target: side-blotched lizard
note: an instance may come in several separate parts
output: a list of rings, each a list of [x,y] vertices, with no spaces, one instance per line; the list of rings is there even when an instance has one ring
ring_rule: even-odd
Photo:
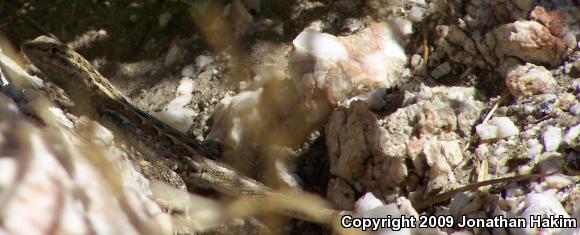
[[[86,60],[79,54],[65,45],[50,37],[41,36],[22,45],[22,51],[26,56],[43,74],[48,80],[63,89],[74,105],[68,109],[75,115],[85,115],[92,119],[97,121],[120,134],[132,145],[138,149],[142,149],[147,159],[152,162],[151,166],[160,169],[152,169],[157,172],[166,172],[170,171],[162,161],[167,158],[177,163],[176,171],[188,185],[192,185],[211,188],[221,193],[232,196],[247,195],[263,195],[274,191],[251,178],[239,174],[230,167],[210,159],[209,154],[202,152],[199,144],[173,128],[158,120],[141,110],[119,91]]]

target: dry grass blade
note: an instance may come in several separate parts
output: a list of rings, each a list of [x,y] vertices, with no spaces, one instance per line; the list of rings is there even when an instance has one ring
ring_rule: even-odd
[[[474,190],[476,190],[481,187],[502,183],[507,183],[523,181],[528,180],[538,179],[549,176],[554,175],[561,171],[556,172],[541,174],[535,174],[519,175],[510,177],[506,177],[494,179],[478,182],[451,190],[447,192],[428,197],[423,200],[413,202],[414,207],[418,210],[424,209],[430,206],[446,201],[450,199],[459,193]]]

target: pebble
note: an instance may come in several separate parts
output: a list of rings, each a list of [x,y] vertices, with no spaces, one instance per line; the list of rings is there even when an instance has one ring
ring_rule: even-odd
[[[190,65],[186,65],[181,71],[181,76],[184,77],[192,77],[194,73],[194,68],[192,64],[188,64]]]
[[[511,120],[507,117],[494,117],[487,123],[480,124],[476,126],[476,132],[482,140],[486,140],[500,138],[504,138],[515,135],[519,134],[519,130]]]
[[[547,152],[556,151],[561,143],[562,141],[562,129],[557,127],[549,126],[543,134],[542,137],[544,145],[545,151]]]
[[[564,138],[564,142],[569,145],[569,146],[574,147],[578,146],[580,143],[580,141],[578,137],[580,133],[580,124],[577,124],[577,125],[569,129],[567,133],[565,134]]]
[[[426,14],[427,9],[423,7],[417,5],[413,5],[409,11],[408,14],[409,19],[414,22],[421,22],[425,16]]]
[[[542,153],[543,147],[538,139],[534,138],[532,139],[528,139],[527,141],[528,153],[528,157],[539,155]]]
[[[485,123],[484,124],[480,124],[476,126],[476,132],[482,140],[486,140],[493,139],[497,138],[498,134],[498,127],[496,126]]]
[[[562,204],[552,190],[539,193],[531,192],[533,193],[528,193],[522,203],[520,202],[519,208],[523,208],[520,210],[516,210],[507,215],[513,218],[520,218],[528,220],[532,216],[540,216],[543,218],[549,218],[549,216],[568,218],[570,218],[570,216],[562,205]],[[533,226],[531,227],[513,228],[509,228],[510,234],[563,234],[566,230],[559,228],[548,227],[544,228],[538,228]]]
[[[423,60],[421,55],[417,54],[415,54],[411,57],[411,61],[410,63],[411,67],[415,68],[415,69],[419,67],[419,66],[423,64]]]
[[[166,12],[166,13],[161,14],[158,19],[158,23],[160,28],[165,28],[165,27],[171,18],[172,17],[171,13]]]
[[[355,205],[355,211],[360,212],[364,212],[369,211],[378,207],[385,205],[382,202],[371,193],[369,192],[368,192],[360,198],[358,200]]]
[[[529,63],[523,65],[518,65],[508,70],[506,77],[506,85],[509,90],[511,94],[517,97],[524,96],[528,96],[542,93],[546,93],[552,91],[556,83],[550,71],[543,67],[539,66]]]
[[[438,79],[450,73],[451,71],[451,66],[449,62],[447,61],[438,66],[431,72],[431,76],[435,79]]]
[[[580,116],[580,103],[577,103],[573,105],[570,108],[570,113],[574,115],[575,116]]]
[[[559,38],[554,37],[546,27],[539,23],[534,21],[518,21],[500,26],[493,30],[493,35],[496,39],[496,47],[493,49],[499,58],[516,57],[524,61],[539,64],[548,64],[554,66],[559,65],[562,61],[563,55],[566,49],[566,47]]]
[[[322,60],[336,61],[348,59],[349,55],[347,48],[340,43],[335,36],[328,34],[309,29],[307,29],[302,32],[294,39],[293,44],[297,51]]]
[[[175,44],[173,44],[168,51],[165,57],[164,61],[164,65],[170,65],[175,63],[178,59],[178,57],[180,53],[180,47]]]
[[[200,55],[196,57],[195,60],[196,67],[201,70],[202,69],[214,62],[214,61],[213,57],[204,55]]]
[[[495,117],[490,120],[490,124],[494,125],[498,127],[498,136],[499,138],[503,138],[519,134],[519,130],[511,120],[507,117]]]

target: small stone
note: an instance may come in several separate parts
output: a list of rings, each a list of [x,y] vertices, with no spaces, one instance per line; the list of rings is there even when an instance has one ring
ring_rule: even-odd
[[[417,5],[413,5],[409,11],[408,14],[409,19],[414,22],[421,22],[423,19],[427,10],[426,8]]]
[[[553,191],[547,191],[540,193],[532,192],[527,194],[521,206],[522,210],[514,210],[513,215],[507,215],[514,218],[520,218],[529,220],[530,216],[540,216],[543,218],[548,218],[550,216],[566,218],[570,218],[570,216],[566,211],[556,196]],[[563,230],[556,228],[537,228],[533,227],[515,228],[510,228],[511,234],[561,234]]]
[[[476,132],[482,140],[488,140],[497,138],[498,134],[498,127],[496,126],[484,123],[476,126]]]
[[[165,57],[164,61],[164,65],[169,65],[173,64],[178,60],[180,53],[180,47],[175,44],[173,44],[169,49]]]
[[[294,40],[293,44],[297,52],[306,54],[313,57],[323,60],[335,61],[347,59],[349,56],[348,50],[339,42],[335,36],[328,34],[309,29],[302,31]]]
[[[385,205],[371,193],[367,191],[367,193],[357,200],[354,210],[358,212],[362,212],[369,211],[380,206]]]
[[[564,142],[569,146],[574,147],[578,147],[580,144],[579,133],[580,135],[580,124],[577,125],[569,129],[567,133],[565,134],[564,138]]]
[[[577,42],[576,35],[575,37],[574,32],[568,32],[562,39],[564,43],[567,47],[572,49],[576,47]]]
[[[411,57],[411,61],[410,63],[411,67],[417,70],[420,66],[424,64],[423,62],[424,62],[421,55],[415,54]]]
[[[382,23],[371,23],[368,27],[348,36],[338,37],[326,33],[322,33],[310,27],[301,32],[293,41],[294,51],[291,61],[302,80],[303,88],[308,101],[312,103],[312,92],[319,90],[325,93],[327,100],[335,106],[345,99],[358,95],[362,92],[379,88],[390,87],[401,78],[401,74],[408,59],[403,47],[399,42],[398,38],[405,35],[408,30],[404,22],[393,22],[392,24]],[[400,30],[393,29],[393,27],[402,26]]]
[[[558,105],[562,110],[566,110],[570,108],[574,103],[576,99],[576,98],[574,95],[567,93],[560,95],[558,101]]]
[[[571,106],[569,110],[571,114],[573,114],[575,116],[580,116],[580,103],[575,103],[575,104]]]
[[[498,138],[503,138],[519,134],[519,130],[511,120],[507,117],[495,117],[490,120],[490,124],[494,125],[498,127]]]
[[[204,55],[200,55],[196,57],[195,60],[196,67],[201,70],[202,69],[214,62],[214,61],[213,57]]]
[[[166,12],[166,13],[161,14],[158,19],[158,23],[160,28],[165,28],[165,27],[171,18],[172,17],[171,13]]]
[[[534,156],[539,155],[542,153],[543,147],[540,143],[538,139],[534,138],[533,139],[529,139],[527,142],[528,152],[528,156],[530,157]]]
[[[181,76],[184,77],[192,77],[194,73],[194,68],[192,64],[185,66],[181,71]]]
[[[517,22],[507,24],[500,26],[493,30],[493,36],[496,40],[495,52],[498,57],[505,58],[513,56],[527,62],[542,64],[549,64],[553,66],[559,65],[562,61],[566,47],[561,39],[552,35],[548,28],[537,22],[533,21],[515,21]]]
[[[451,71],[451,66],[449,62],[447,61],[438,66],[431,72],[431,76],[435,79],[438,79],[450,73]]]
[[[518,65],[508,70],[506,77],[506,85],[510,92],[516,97],[533,95],[543,93],[547,93],[553,90],[556,83],[550,71],[541,66],[539,66],[529,63],[523,65]]]
[[[547,152],[556,151],[562,141],[562,129],[557,127],[555,127],[549,126],[543,134],[542,137],[546,153]]]

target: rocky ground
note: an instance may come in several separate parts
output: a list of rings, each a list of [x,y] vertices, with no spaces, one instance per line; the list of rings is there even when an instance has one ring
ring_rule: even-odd
[[[574,1],[504,0],[478,1],[408,0],[317,1],[151,1],[136,2],[84,1],[80,2],[4,1],[0,3],[1,68],[4,81],[0,106],[0,163],[1,213],[8,219],[0,228],[0,233],[168,233],[174,228],[184,233],[194,230],[209,233],[352,233],[334,226],[262,216],[231,220],[238,214],[217,209],[231,203],[189,196],[190,214],[168,216],[156,185],[151,186],[130,161],[132,149],[116,145],[106,129],[92,133],[82,118],[50,112],[50,103],[35,92],[41,85],[24,85],[18,80],[39,81],[22,72],[27,60],[15,49],[23,42],[45,33],[54,35],[91,61],[99,71],[142,109],[195,139],[209,143],[227,164],[277,189],[301,188],[325,199],[334,208],[365,217],[436,215],[477,218],[528,218],[532,215],[559,215],[580,220],[580,40],[580,4]],[[578,228],[463,228],[456,225],[450,227],[402,229],[404,234],[580,234]],[[469,188],[436,202],[436,196],[461,187]],[[475,187],[476,183],[502,178],[501,182]],[[22,231],[21,223],[34,224]],[[390,234],[391,230],[384,229],[375,233]],[[208,216],[206,210],[223,216]]]

